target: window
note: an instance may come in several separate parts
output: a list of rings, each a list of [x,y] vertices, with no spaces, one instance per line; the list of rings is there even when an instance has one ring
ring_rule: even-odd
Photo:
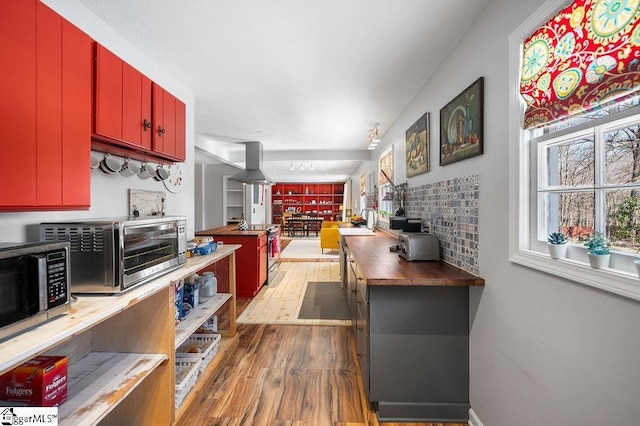
[[[640,116],[635,108],[620,114],[608,115],[564,130],[559,137],[554,131],[532,140],[531,149],[537,151],[530,154],[535,163],[537,188],[534,213],[539,219],[540,226],[532,240],[545,241],[548,234],[557,231],[565,233],[571,243],[582,244],[584,239],[595,232],[601,232],[611,240],[611,249],[622,254],[635,254],[640,247],[640,207],[638,203],[640,191]],[[621,114],[625,117],[616,119]]]
[[[513,90],[510,102],[510,144],[511,177],[510,206],[511,224],[510,259],[514,262],[622,295],[640,300],[640,282],[633,263],[640,248],[640,110],[637,97],[624,97],[579,116],[551,120],[533,129],[523,130],[524,105],[518,89],[521,84],[523,42],[562,8],[568,1],[556,0],[547,2],[526,22],[510,36],[510,84]],[[604,233],[610,240],[612,257],[610,267],[602,270],[590,268],[583,240],[596,231]],[[548,233],[562,231],[568,235],[570,245],[566,260],[551,260],[545,243]],[[531,121],[541,116],[526,111]]]

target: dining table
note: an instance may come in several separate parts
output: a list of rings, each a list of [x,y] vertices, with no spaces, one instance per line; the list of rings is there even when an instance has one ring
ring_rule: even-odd
[[[300,231],[302,236],[309,236],[310,231],[314,231],[316,238],[319,234],[319,231],[322,225],[323,219],[322,217],[307,215],[295,215],[295,214],[290,217],[286,218],[286,228],[288,231],[290,236],[295,236],[297,231]]]

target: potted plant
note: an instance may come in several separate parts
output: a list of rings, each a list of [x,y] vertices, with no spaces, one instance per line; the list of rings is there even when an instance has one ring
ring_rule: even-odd
[[[599,269],[609,267],[610,256],[609,242],[601,232],[596,232],[585,240],[584,245],[587,249],[590,263],[592,268]]]
[[[561,232],[552,232],[548,237],[548,246],[550,255],[552,259],[560,259],[566,257],[567,249],[567,239],[565,234]]]

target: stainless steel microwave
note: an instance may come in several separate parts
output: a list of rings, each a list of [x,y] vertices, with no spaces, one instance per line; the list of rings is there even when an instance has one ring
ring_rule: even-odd
[[[71,269],[71,293],[96,293],[111,294],[125,291],[182,266],[186,261],[186,219],[182,217],[152,217],[129,217],[66,222],[44,223],[40,224],[40,239],[47,242],[64,241],[70,243]]]
[[[69,262],[69,243],[0,243],[0,338],[4,338],[22,331],[46,321],[67,311],[70,307]]]

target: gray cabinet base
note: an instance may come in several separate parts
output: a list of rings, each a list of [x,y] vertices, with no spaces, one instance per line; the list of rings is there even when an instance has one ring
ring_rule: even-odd
[[[446,422],[467,423],[469,419],[468,415],[470,407],[469,403],[425,403],[395,402],[384,402],[382,401],[377,403],[377,415],[380,422],[421,422],[437,423]]]
[[[370,344],[369,360],[368,398],[377,404],[379,417],[390,421],[451,422],[459,420],[468,421],[469,399],[469,340],[468,287],[369,286]]]

